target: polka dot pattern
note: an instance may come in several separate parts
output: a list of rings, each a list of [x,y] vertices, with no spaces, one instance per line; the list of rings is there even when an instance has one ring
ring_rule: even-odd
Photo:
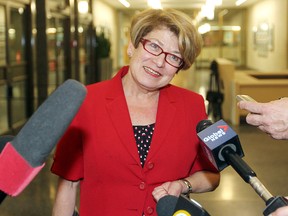
[[[138,150],[138,155],[139,153],[140,161],[143,168],[144,165],[149,151],[152,138],[154,132],[155,124],[156,123],[148,125],[141,126],[137,125],[138,126],[133,126],[134,132],[134,134]]]

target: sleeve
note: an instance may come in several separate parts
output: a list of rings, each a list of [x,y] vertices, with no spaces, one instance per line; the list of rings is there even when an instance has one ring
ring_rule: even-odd
[[[81,129],[77,125],[77,120],[75,117],[74,119],[63,136],[62,137],[56,147],[56,151],[54,157],[54,161],[51,168],[51,172],[67,180],[73,181],[77,181],[83,178],[83,154],[81,138]]]
[[[198,154],[197,155],[190,174],[194,173],[198,171],[209,171],[217,173],[219,173],[219,172],[215,166],[211,163],[205,154],[203,150],[199,144],[198,150]]]
[[[217,173],[219,173],[219,172],[215,166],[210,162],[208,158],[205,154],[204,151],[201,146],[200,141],[198,138],[197,133],[195,134],[198,140],[197,155],[195,160],[190,174],[194,173],[198,171],[209,171]],[[198,110],[197,111],[197,119],[195,122],[195,128],[196,130],[196,125],[202,120],[208,118],[205,107],[204,98],[201,96],[199,96],[197,102],[198,100],[198,104],[196,106]]]

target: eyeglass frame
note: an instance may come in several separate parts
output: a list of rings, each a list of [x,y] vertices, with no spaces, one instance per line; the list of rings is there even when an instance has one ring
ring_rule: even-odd
[[[163,52],[165,56],[165,62],[166,62],[173,67],[178,68],[176,69],[181,69],[179,68],[183,67],[184,60],[178,56],[174,54],[168,52],[164,52],[163,48],[157,44],[147,39],[143,38],[141,38],[140,41],[145,51],[146,51],[154,56],[158,56],[162,54]],[[162,51],[158,54],[151,53],[149,50],[147,50],[145,46],[147,42],[153,43],[158,46],[158,48]],[[178,66],[173,65],[166,60],[166,59],[168,55],[171,55],[176,57],[180,59],[181,61],[180,65]]]

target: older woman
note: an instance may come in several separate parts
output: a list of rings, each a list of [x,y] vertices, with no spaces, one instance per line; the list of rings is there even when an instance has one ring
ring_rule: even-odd
[[[53,211],[53,215],[72,215],[75,204],[78,184],[80,187],[80,216],[124,215],[135,216],[149,215],[156,216],[155,203],[163,196],[168,194],[178,196],[182,193],[196,193],[214,190],[219,185],[219,174],[202,153],[196,133],[196,125],[201,120],[207,118],[203,98],[196,93],[169,84],[177,72],[182,69],[187,69],[191,66],[201,49],[201,40],[190,19],[184,14],[175,10],[157,10],[149,9],[138,14],[133,18],[131,26],[131,41],[126,52],[130,58],[130,65],[122,68],[111,80],[97,83],[87,86],[88,94],[79,112],[58,145],[52,170],[55,174],[59,175],[59,186]]]

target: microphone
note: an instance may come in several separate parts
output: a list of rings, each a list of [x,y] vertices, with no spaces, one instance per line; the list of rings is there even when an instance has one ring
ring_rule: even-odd
[[[13,141],[11,140],[15,137],[10,135],[4,135],[6,136],[1,136],[0,139],[0,154],[8,142]],[[0,190],[0,203],[2,203],[2,202],[6,197],[6,193],[5,193]]]
[[[244,155],[243,149],[242,149],[238,135],[222,120],[220,120],[213,124],[210,120],[203,120],[198,123],[196,128],[197,134],[201,141],[204,151],[208,157],[208,158],[216,168],[220,171],[230,165],[225,161],[222,152],[226,148],[224,147],[229,147],[235,151],[235,153],[241,157],[245,156]]]
[[[67,80],[61,85],[41,104],[33,115],[29,119],[12,141],[7,142],[0,155],[0,190],[8,195],[16,196],[23,191],[26,187],[40,171],[44,167],[46,159],[61,137],[64,133],[78,111],[86,95],[86,87],[74,79]]]
[[[256,174],[242,158],[244,155],[238,136],[231,127],[228,126],[227,123],[222,120],[220,120],[213,124],[210,120],[201,120],[197,125],[196,129],[198,138],[200,139],[202,148],[210,161],[219,171],[223,170],[227,166],[231,165],[234,170],[240,175],[245,182],[250,184],[257,194],[264,200],[266,204],[266,208],[263,213],[266,216],[270,214],[280,207],[287,206],[288,204],[287,200],[283,197],[278,196],[274,198],[272,195],[260,181],[257,177]]]
[[[178,197],[170,195],[166,195],[159,200],[157,204],[156,209],[158,216],[186,216],[190,215],[201,216],[210,216],[208,212],[197,202],[196,201],[191,199],[191,200],[181,195]]]
[[[11,135],[3,135],[5,136],[0,136],[0,153],[1,153],[5,146],[8,142],[13,141],[11,140],[15,137]]]

